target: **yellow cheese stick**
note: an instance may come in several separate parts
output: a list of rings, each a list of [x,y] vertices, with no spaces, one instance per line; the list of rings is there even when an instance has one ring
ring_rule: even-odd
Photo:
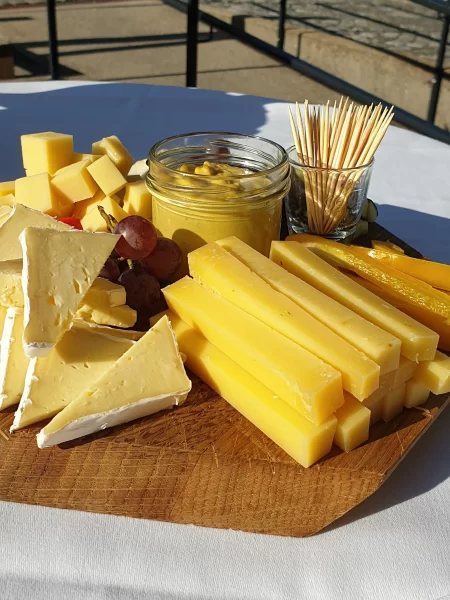
[[[342,380],[340,373],[290,340],[188,277],[186,277],[163,289],[163,293],[170,309],[189,325],[198,331],[211,342],[280,397],[280,402],[285,401],[316,425],[322,423],[343,404]]]
[[[368,439],[371,414],[370,410],[360,402],[349,394],[345,393],[344,396],[345,400],[343,405],[336,411],[335,415],[337,419],[337,426],[334,441],[335,444],[344,451],[348,452],[359,446]]]
[[[315,426],[286,403],[281,401],[266,387],[259,381],[171,312],[167,311],[181,351],[187,355],[186,365],[199,377],[295,460],[305,467],[310,466],[330,451],[337,423],[335,416],[331,416],[321,425]],[[152,325],[166,312],[151,319]]]
[[[383,396],[376,397],[372,395],[368,398],[362,402],[363,406],[370,410],[370,426],[375,424],[381,420],[382,416],[382,412]]]
[[[397,368],[399,364],[401,341],[341,304],[332,299],[265,257],[237,238],[229,237],[216,242],[234,256],[273,288],[287,297],[356,348],[362,352],[380,366],[380,371],[382,375]]]
[[[450,357],[438,351],[435,356],[434,360],[420,363],[414,375],[414,379],[418,382],[422,384],[434,394],[438,395],[450,392]]]
[[[430,390],[423,384],[414,377],[406,382],[406,388],[405,393],[404,406],[408,408],[412,408],[420,405],[425,403],[428,399],[430,394]]]
[[[401,353],[411,360],[430,360],[434,358],[438,342],[438,335],[430,329],[408,316],[359,285],[304,246],[296,242],[272,242],[271,257],[274,261],[336,300],[400,339],[402,343]]]
[[[399,367],[396,371],[392,389],[398,388],[402,384],[411,378],[416,372],[420,364],[403,357],[402,356]],[[425,362],[428,364],[429,360]]]
[[[360,401],[366,398],[379,387],[379,366],[288,298],[274,289],[231,254],[216,243],[212,243],[202,247],[188,255],[189,269],[195,280],[243,310],[311,352],[341,372],[343,387]]]
[[[400,386],[391,391],[383,398],[382,403],[382,418],[386,423],[402,412],[404,404],[405,398],[406,387],[406,383],[402,383]]]

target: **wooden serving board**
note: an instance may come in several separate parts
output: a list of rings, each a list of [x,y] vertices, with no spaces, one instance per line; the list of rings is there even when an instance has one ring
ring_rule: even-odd
[[[31,427],[10,436],[9,429],[13,419],[13,410],[0,413],[0,500],[214,527],[238,529],[251,532],[302,537],[316,533],[357,505],[379,488],[450,401],[450,395],[432,396],[424,407],[405,411],[390,423],[381,423],[372,428],[369,442],[346,455],[335,448],[331,454],[309,469],[301,467],[208,387],[192,375],[194,389],[183,406],[73,442],[49,449],[39,450],[34,437],[41,427]],[[377,226],[373,226],[372,237],[389,237]]]

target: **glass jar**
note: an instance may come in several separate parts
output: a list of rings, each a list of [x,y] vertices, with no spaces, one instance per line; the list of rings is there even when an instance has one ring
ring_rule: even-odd
[[[183,272],[187,272],[187,253],[207,243],[230,236],[237,237],[265,255],[269,254],[271,241],[279,239],[283,199],[290,189],[289,162],[285,150],[277,144],[260,137],[226,133],[197,133],[168,138],[154,145],[150,151],[148,163],[147,185],[152,197],[152,220],[160,235],[173,239],[180,247],[184,257]]]

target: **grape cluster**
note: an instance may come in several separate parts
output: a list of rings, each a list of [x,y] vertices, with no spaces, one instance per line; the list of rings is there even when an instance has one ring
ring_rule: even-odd
[[[118,283],[125,288],[127,296],[127,304],[137,311],[138,317],[135,328],[141,330],[148,330],[150,317],[167,308],[161,288],[176,272],[181,264],[182,254],[178,245],[170,239],[162,237],[158,237],[156,229],[152,223],[143,217],[135,215],[124,218],[114,228],[113,233],[121,235],[111,256],[106,262],[99,276]]]

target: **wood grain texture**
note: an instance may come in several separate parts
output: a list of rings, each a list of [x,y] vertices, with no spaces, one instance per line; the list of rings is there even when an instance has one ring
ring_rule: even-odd
[[[50,449],[38,450],[34,436],[41,427],[32,427],[9,435],[9,428],[13,419],[13,409],[0,414],[0,500],[214,527],[238,529],[253,532],[301,537],[316,533],[354,507],[379,488],[450,401],[450,395],[432,396],[424,407],[405,411],[388,424],[379,424],[372,428],[369,442],[346,455],[337,449],[309,470],[301,467],[201,381],[193,375],[193,390],[185,404],[175,409]]]

